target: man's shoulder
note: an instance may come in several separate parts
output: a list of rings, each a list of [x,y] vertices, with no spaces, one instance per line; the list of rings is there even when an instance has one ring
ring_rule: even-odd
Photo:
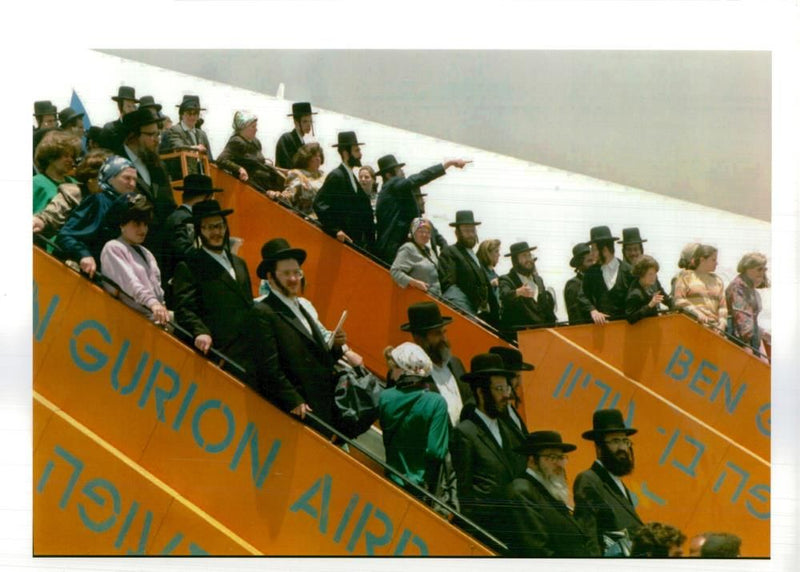
[[[600,477],[596,469],[597,465],[595,463],[587,469],[577,474],[574,483],[575,487],[582,486],[595,486],[601,483]]]

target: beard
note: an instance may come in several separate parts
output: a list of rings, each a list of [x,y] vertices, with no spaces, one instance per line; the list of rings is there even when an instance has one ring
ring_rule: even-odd
[[[620,449],[614,454],[605,443],[600,443],[601,451],[600,460],[605,468],[613,475],[620,477],[630,474],[633,470],[635,465],[633,449]]]
[[[354,167],[360,167],[362,166],[361,161],[360,159],[355,157],[351,155],[348,159],[347,163],[349,167],[353,168]]]
[[[141,145],[139,151],[139,156],[144,163],[148,168],[152,167],[157,168],[161,166],[161,160],[159,154],[155,151],[153,151]]]
[[[514,264],[513,269],[519,274],[525,276],[531,276],[533,273],[533,267],[529,268],[523,266],[518,264]]]
[[[469,249],[473,249],[477,242],[477,238],[473,237],[459,237],[457,243]]]
[[[501,412],[507,412],[507,403],[503,404],[501,409],[496,402],[488,386],[483,388],[483,394],[484,398],[483,403],[483,412],[491,419],[497,419],[500,415]]]
[[[443,338],[440,342],[435,345],[428,344],[427,342],[421,345],[432,362],[438,366],[441,366],[448,362],[451,356],[449,342]]]
[[[547,490],[553,497],[567,505],[569,500],[569,487],[567,483],[566,473],[560,474],[548,474],[540,469],[536,469],[536,471],[542,478],[544,482],[543,484]]]

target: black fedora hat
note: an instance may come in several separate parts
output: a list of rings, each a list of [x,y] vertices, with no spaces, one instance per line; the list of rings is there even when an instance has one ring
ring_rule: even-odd
[[[86,136],[87,140],[96,142],[101,144],[102,135],[103,131],[102,127],[92,125],[87,131]]]
[[[398,163],[394,155],[389,154],[382,157],[378,159],[377,163],[378,169],[375,175],[381,175],[385,172],[393,169],[397,167],[401,167],[405,166],[405,163]]]
[[[58,115],[59,122],[62,127],[68,124],[74,120],[85,116],[85,113],[80,113],[70,107],[66,107],[59,112]]]
[[[262,260],[259,264],[256,272],[258,277],[262,279],[266,279],[267,270],[270,264],[280,260],[293,259],[297,261],[299,265],[302,265],[306,258],[307,254],[305,250],[298,248],[292,248],[289,243],[285,238],[278,237],[270,240],[263,245],[261,249]]]
[[[461,380],[465,382],[472,383],[484,381],[494,375],[503,376],[507,378],[511,378],[516,376],[516,372],[510,370],[505,368],[502,357],[493,353],[478,354],[472,357],[470,365],[470,372],[462,375]]]
[[[126,114],[122,118],[123,127],[129,132],[142,127],[153,123],[157,123],[163,120],[164,116],[157,110],[151,107],[141,107],[136,110]]]
[[[588,243],[579,243],[574,245],[572,251],[572,257],[569,263],[571,267],[575,268],[579,267],[582,263],[585,256],[590,253],[591,249]]]
[[[57,115],[57,110],[56,106],[52,104],[51,100],[44,100],[40,101],[34,101],[34,117],[40,117],[44,115]]]
[[[161,111],[162,105],[155,102],[154,97],[150,95],[143,95],[139,100],[139,108],[153,108],[157,111]]]
[[[596,410],[593,415],[593,429],[582,433],[582,438],[593,441],[607,433],[616,432],[623,432],[627,435],[632,435],[636,433],[637,429],[625,427],[621,411],[617,409],[604,409],[600,410]]]
[[[549,448],[554,448],[559,449],[565,453],[576,450],[577,446],[573,444],[563,442],[561,435],[555,431],[543,430],[529,433],[521,444],[513,449],[516,452],[525,455],[535,455],[538,451]]]
[[[482,223],[474,220],[474,216],[473,211],[469,210],[462,210],[456,212],[455,222],[448,223],[450,227],[456,227],[462,225],[479,225]]]
[[[118,89],[118,93],[116,96],[112,96],[111,99],[115,101],[128,100],[134,101],[135,103],[139,103],[139,101],[135,95],[135,88],[128,86],[120,86]]]
[[[638,227],[633,227],[631,228],[624,228],[622,231],[622,240],[619,241],[619,243],[624,245],[629,244],[640,244],[648,240],[640,238],[640,232]]]
[[[184,95],[181,103],[175,106],[179,108],[179,112],[182,113],[186,110],[192,109],[195,110],[204,110],[206,109],[201,107],[200,102],[199,96],[195,95]]]
[[[310,102],[296,102],[292,104],[292,113],[288,114],[287,113],[287,117],[292,117],[299,118],[308,115],[313,115],[318,113],[313,111]]]
[[[607,240],[611,240],[613,241],[618,240],[618,237],[612,236],[612,235],[608,226],[599,226],[591,228],[590,233],[590,239],[588,242],[590,243]]]
[[[435,302],[421,302],[410,305],[407,310],[408,322],[400,326],[400,330],[414,332],[422,332],[444,326],[452,322],[452,317],[446,316],[443,317],[438,306]]]
[[[348,148],[357,145],[365,145],[365,143],[358,141],[356,133],[353,131],[347,131],[343,132],[339,132],[337,136],[337,144],[331,145],[334,147],[344,147]]]
[[[523,371],[531,371],[535,369],[534,365],[527,363],[522,360],[522,354],[518,349],[501,346],[495,346],[490,348],[489,352],[500,356],[503,361],[505,368],[516,372]]]
[[[222,209],[217,200],[210,199],[196,204],[192,208],[192,215],[195,222],[198,222],[205,218],[208,218],[214,216],[220,216],[224,217],[234,212],[234,209]]]
[[[510,252],[504,255],[507,257],[513,257],[519,254],[537,249],[539,247],[535,246],[530,247],[527,242],[524,241],[515,243],[510,246]]]
[[[203,195],[216,192],[221,192],[225,189],[219,188],[214,188],[211,177],[200,174],[188,174],[183,180],[181,186],[174,187],[174,189],[182,191],[184,197],[199,195]]]

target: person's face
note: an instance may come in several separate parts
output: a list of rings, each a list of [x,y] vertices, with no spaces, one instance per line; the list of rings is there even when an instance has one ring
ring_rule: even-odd
[[[588,270],[591,266],[595,264],[596,260],[596,252],[590,249],[590,252],[585,255],[581,264],[580,269],[584,271]]]
[[[521,267],[532,271],[534,264],[534,259],[531,251],[527,251],[522,253],[517,256],[517,264]]]
[[[121,235],[124,240],[130,244],[139,245],[143,244],[149,229],[149,223],[142,221],[135,221],[131,220],[125,224],[120,226]]]
[[[304,115],[299,120],[295,121],[296,126],[299,127],[301,134],[305,135],[311,132],[312,125],[313,123],[311,115]]]
[[[419,245],[424,246],[430,241],[431,233],[430,229],[427,225],[423,225],[416,230],[413,237],[415,242]]]
[[[122,101],[122,114],[124,115],[136,110],[138,105],[132,100],[124,99]]]
[[[129,167],[124,169],[114,177],[109,180],[109,183],[115,191],[121,194],[132,192],[136,189],[137,173],[133,167]]]
[[[678,558],[683,557],[683,551],[681,545],[671,545],[668,550],[668,557],[673,558]]]
[[[274,273],[274,280],[279,290],[285,295],[292,298],[299,296],[301,291],[303,274],[300,266],[297,260],[291,259],[277,261]]]
[[[79,120],[72,124],[67,130],[69,132],[79,137],[84,137],[85,131],[82,121]]]
[[[458,242],[470,249],[474,247],[477,242],[477,234],[476,225],[465,224],[467,225],[461,225],[458,227],[459,235]]]
[[[556,448],[547,448],[542,450],[538,454],[538,466],[543,475],[548,478],[555,477],[567,478],[566,467],[568,459],[567,455],[560,449]]]
[[[374,184],[375,180],[367,169],[360,169],[358,176],[359,182],[365,192],[371,192]]]
[[[322,159],[319,153],[315,153],[309,160],[307,167],[309,171],[313,172],[317,172],[320,168],[322,163]]]
[[[182,119],[186,126],[191,129],[194,128],[200,116],[200,110],[187,110],[182,114]]]
[[[436,365],[443,365],[449,351],[449,341],[446,332],[446,327],[440,327],[428,330],[422,333],[418,333],[414,335],[415,340]]]
[[[653,286],[656,282],[657,278],[657,272],[655,268],[649,268],[640,278],[640,284],[645,287]]]
[[[502,376],[491,376],[490,380],[489,391],[491,398],[486,404],[487,414],[492,413],[494,408],[494,416],[498,413],[506,410],[508,405],[511,393],[511,388],[506,377]],[[490,407],[488,403],[493,403],[495,407]]]
[[[694,537],[690,540],[689,547],[689,557],[701,557],[701,551],[702,547],[706,539],[703,535],[699,535]]]
[[[607,433],[603,436],[601,444],[597,445],[600,460],[609,472],[617,476],[623,476],[629,474],[634,469],[634,461],[632,444],[625,433],[620,431]]]
[[[249,141],[253,141],[255,139],[258,127],[257,126],[257,120],[248,124],[240,131],[240,135],[245,139]]]
[[[39,127],[42,129],[56,127],[56,115],[43,115],[40,119],[40,123]]]
[[[355,145],[350,148],[350,154],[352,158],[357,159],[360,161],[362,157],[362,153],[359,145]]]
[[[763,265],[747,269],[745,272],[745,276],[752,281],[753,285],[757,287],[764,283],[767,269],[766,265]]]
[[[635,264],[643,254],[643,249],[641,244],[636,243],[634,244],[627,244],[623,245],[623,256],[631,265]]]
[[[159,141],[159,130],[156,122],[142,127],[140,128],[139,143],[142,148],[152,152],[157,152]]]
[[[224,248],[224,242],[227,226],[224,218],[220,215],[209,217],[203,219],[200,226],[202,244],[211,250],[220,251]]]
[[[51,164],[51,169],[55,171],[58,174],[63,176],[69,173],[73,170],[75,166],[75,161],[73,153],[68,153],[61,156],[55,160]]]
[[[710,256],[705,258],[701,257],[699,260],[699,263],[697,267],[697,271],[702,272],[714,272],[717,267],[717,253],[715,252]]]
[[[500,257],[500,251],[499,247],[493,247],[488,250],[489,259],[492,267],[496,266],[498,264]]]

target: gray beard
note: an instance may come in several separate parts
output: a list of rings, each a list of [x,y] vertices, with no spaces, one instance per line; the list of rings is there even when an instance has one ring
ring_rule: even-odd
[[[569,495],[569,488],[567,484],[565,476],[553,475],[546,475],[540,471],[535,471],[543,478],[545,488],[553,497],[567,505],[568,505]]]

